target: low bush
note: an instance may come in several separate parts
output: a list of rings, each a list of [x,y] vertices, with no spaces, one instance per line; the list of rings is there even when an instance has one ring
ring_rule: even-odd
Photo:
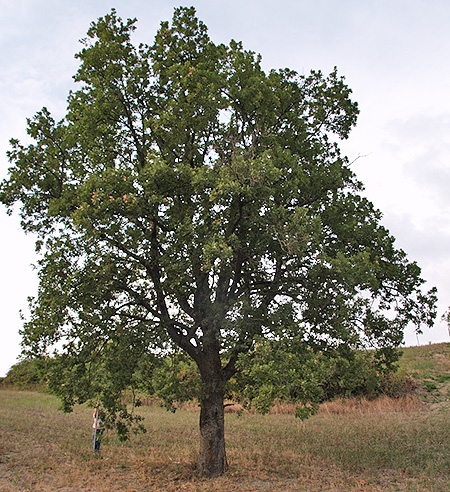
[[[0,381],[0,386],[4,388],[7,387],[13,387],[19,389],[35,389],[39,387],[44,387],[46,380],[46,368],[48,364],[48,359],[40,358],[35,359],[25,359],[12,366],[9,370],[5,378]]]

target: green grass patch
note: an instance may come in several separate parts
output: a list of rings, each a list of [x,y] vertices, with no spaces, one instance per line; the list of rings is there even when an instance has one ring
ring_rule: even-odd
[[[409,375],[413,377],[425,391],[429,400],[435,403],[447,402],[450,398],[450,344],[446,343],[404,348],[403,354],[399,362],[400,366],[400,374]]]
[[[450,344],[446,343],[428,345],[413,347],[409,347],[402,349],[402,356],[399,362],[401,371],[414,376],[418,379],[431,379],[435,377],[440,377],[445,374],[450,378]]]

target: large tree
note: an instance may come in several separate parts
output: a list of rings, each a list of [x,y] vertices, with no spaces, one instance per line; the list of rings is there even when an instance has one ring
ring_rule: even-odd
[[[435,292],[421,293],[420,268],[394,246],[394,239],[380,223],[381,215],[361,194],[362,188],[337,144],[357,122],[358,106],[350,99],[351,91],[335,70],[328,77],[317,71],[305,76],[288,69],[263,72],[260,57],[233,40],[228,46],[213,44],[193,8],[178,8],[171,23],[163,22],[152,46],[133,46],[131,39],[136,20],[121,21],[114,10],[91,25],[79,54],[80,66],[74,80],[80,85],[68,97],[67,115],[57,123],[45,107],[27,122],[32,144],[25,146],[15,139],[11,141],[9,177],[0,185],[1,200],[11,211],[18,202],[24,230],[37,234],[40,285],[37,298],[30,301],[30,317],[23,327],[23,345],[30,354],[43,354],[56,344],[66,365],[59,389],[67,408],[97,393],[105,406],[113,408],[120,392],[131,385],[137,373],[144,374],[142,361],[178,348],[194,360],[201,376],[199,471],[210,477],[222,474],[226,463],[224,432],[224,395],[227,383],[237,372],[241,355],[254,349],[255,339],[294,339],[317,350],[372,346],[382,351],[400,345],[406,323],[431,324],[434,316]]]

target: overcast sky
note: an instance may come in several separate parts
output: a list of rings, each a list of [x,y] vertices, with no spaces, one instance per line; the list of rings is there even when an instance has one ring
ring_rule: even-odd
[[[119,0],[114,2],[101,0],[0,0],[0,180],[7,176],[6,152],[12,137],[25,139],[26,120],[45,105],[58,120],[64,116],[67,98],[78,64],[73,55],[82,48],[78,41],[85,36],[89,24],[115,7],[122,18],[138,18],[137,30],[133,38],[137,42],[152,42],[160,21],[171,19],[174,6],[195,5],[198,16],[207,24],[212,41],[228,43],[232,39],[243,41],[244,47],[262,54],[264,69],[288,67],[302,74],[317,68],[328,74],[336,65],[351,88],[361,111],[358,124],[342,148],[354,163],[353,168],[366,187],[365,195],[383,212],[383,222],[397,239],[397,245],[421,266],[427,289],[435,285],[438,289],[439,307],[436,326],[418,337],[409,329],[405,336],[405,345],[411,345],[450,341],[447,326],[439,320],[450,304],[450,2],[446,0],[221,0],[192,0],[186,4],[160,0]],[[33,238],[23,234],[17,217],[8,217],[3,207],[0,211],[0,376],[5,375],[20,353],[20,310],[27,311],[27,297],[37,294],[37,284]]]

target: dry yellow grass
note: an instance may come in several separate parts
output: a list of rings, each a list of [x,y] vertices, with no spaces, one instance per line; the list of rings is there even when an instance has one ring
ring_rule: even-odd
[[[342,491],[389,492],[393,491],[442,492],[450,490],[450,462],[447,456],[450,428],[447,408],[434,413],[405,401],[402,408],[387,400],[363,403],[338,402],[323,408],[320,414],[303,423],[286,413],[274,415],[226,414],[229,469],[225,476],[212,481],[199,479],[195,471],[198,441],[198,414],[194,411],[182,411],[172,414],[156,406],[144,407],[147,434],[134,436],[129,442],[121,444],[111,432],[103,439],[101,455],[93,455],[90,445],[91,410],[80,406],[69,416],[58,412],[56,400],[48,395],[33,393],[0,391],[0,491],[5,492],[80,492],[217,491]]]
[[[322,403],[319,408],[318,414],[345,414],[349,413],[354,414],[366,414],[368,413],[373,414],[391,412],[406,412],[423,410],[425,406],[422,400],[418,397],[414,395],[410,395],[398,398],[392,398],[387,396],[383,396],[373,399],[358,398],[338,399]],[[280,403],[276,403],[270,410],[270,415],[295,415],[296,409],[295,404]],[[245,410],[241,405],[230,403],[225,409],[225,413],[239,413],[256,414],[255,409]],[[198,407],[192,404],[184,404],[179,408],[189,411],[196,411]]]
[[[382,396],[372,400],[357,398],[336,400],[323,403],[320,407],[319,413],[322,414],[372,414],[380,414],[395,412],[410,412],[424,410],[426,405],[417,397],[412,395],[399,398],[391,398],[387,396]]]

